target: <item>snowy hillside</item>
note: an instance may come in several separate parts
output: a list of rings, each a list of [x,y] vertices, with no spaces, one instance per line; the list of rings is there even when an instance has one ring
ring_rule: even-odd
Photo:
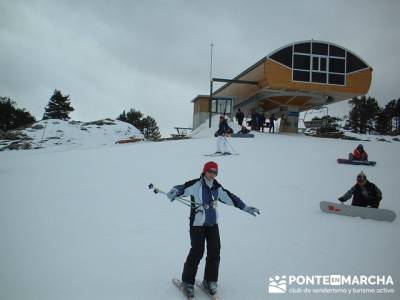
[[[0,263],[0,299],[58,300],[71,299],[184,299],[171,282],[172,277],[179,277],[190,246],[188,230],[188,208],[177,202],[170,203],[165,196],[152,194],[147,187],[150,182],[164,190],[199,176],[203,165],[209,159],[203,154],[215,151],[215,138],[208,137],[177,141],[116,145],[68,151],[5,151],[0,153],[0,236],[1,240]],[[319,201],[335,201],[354,183],[356,175],[363,169],[370,181],[377,184],[383,192],[381,207],[391,209],[400,215],[398,192],[400,161],[399,156],[400,142],[389,143],[374,141],[363,143],[371,158],[379,163],[374,167],[338,165],[335,158],[344,157],[357,145],[355,141],[324,139],[293,135],[256,134],[254,139],[229,139],[230,143],[241,155],[213,158],[221,166],[217,179],[228,189],[242,198],[244,202],[261,209],[261,215],[255,218],[235,208],[219,204],[221,240],[222,244],[219,287],[221,298],[230,300],[293,299],[365,299],[364,294],[339,295],[325,294],[313,295],[297,294],[275,295],[267,293],[268,278],[278,275],[314,275],[332,274],[355,275],[388,275],[393,276],[395,293],[369,296],[366,299],[398,299],[400,274],[400,222],[398,218],[392,223],[324,214],[319,209]],[[204,260],[199,267],[198,278],[203,278]],[[208,299],[198,291],[198,299]],[[56,129],[49,136],[58,134]]]
[[[143,139],[142,133],[131,124],[111,119],[107,119],[90,122],[71,121],[67,121],[52,119],[40,121],[25,129],[17,133],[23,137],[14,141],[10,140],[0,140],[0,149],[11,144],[22,147],[27,144],[27,149],[50,148],[56,147],[59,149],[64,149],[88,147],[107,145],[113,144],[117,141],[132,138],[139,139]]]

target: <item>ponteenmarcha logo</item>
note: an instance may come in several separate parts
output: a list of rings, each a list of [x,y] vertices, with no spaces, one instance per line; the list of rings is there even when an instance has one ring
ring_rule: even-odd
[[[293,294],[297,294],[301,293],[306,294],[371,294],[395,294],[394,281],[391,275],[346,275],[332,274],[330,275],[291,275],[275,276],[269,277],[268,288],[268,294],[282,294],[286,293]]]
[[[287,285],[286,276],[284,275],[282,276],[278,276],[270,277],[269,280],[268,288],[268,292],[272,294],[275,293],[286,293],[287,289]]]

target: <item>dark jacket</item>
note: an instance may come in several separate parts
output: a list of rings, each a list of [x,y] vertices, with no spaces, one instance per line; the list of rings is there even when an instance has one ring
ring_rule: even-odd
[[[244,117],[244,113],[240,111],[239,110],[236,114],[236,119],[239,121],[243,121]]]
[[[219,128],[217,132],[217,135],[220,136],[227,134],[231,132],[231,128],[228,125],[225,119],[224,121],[219,123]]]
[[[373,183],[372,183],[367,180],[363,187],[357,184],[355,185],[342,196],[341,198],[345,201],[353,197],[352,204],[354,206],[360,206],[365,207],[369,206],[377,208],[379,204],[382,199],[382,193],[378,187]]]

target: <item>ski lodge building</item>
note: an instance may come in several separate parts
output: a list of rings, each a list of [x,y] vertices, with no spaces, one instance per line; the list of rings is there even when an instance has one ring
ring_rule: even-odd
[[[267,119],[274,112],[276,117],[281,119],[279,131],[298,133],[298,121],[300,112],[356,97],[367,93],[371,85],[372,69],[365,61],[349,50],[333,43],[313,40],[308,40],[289,44],[277,49],[242,72],[234,78],[212,93],[212,114],[225,114],[233,117],[239,108],[243,111],[246,117],[250,117],[252,112],[265,113]],[[192,100],[194,105],[193,122],[193,130],[209,119],[209,95],[200,95]]]

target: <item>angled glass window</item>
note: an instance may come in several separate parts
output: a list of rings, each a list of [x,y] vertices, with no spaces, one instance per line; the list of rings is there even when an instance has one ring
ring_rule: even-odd
[[[325,57],[321,57],[320,60],[320,70],[322,71],[326,71],[326,59]]]
[[[294,60],[293,69],[299,69],[306,70],[310,70],[310,56],[306,55],[301,55],[295,54],[294,56]]]
[[[212,100],[212,113],[225,113],[230,114],[231,112],[232,104],[232,100]]]
[[[323,73],[319,72],[313,72],[312,75],[312,82],[319,83],[326,83],[327,77],[327,75],[324,71]]]
[[[299,44],[295,44],[294,47],[294,52],[303,53],[309,54],[311,50],[311,44],[309,43],[301,43]]]
[[[291,68],[292,66],[292,51],[293,47],[291,46],[282,49],[275,53],[270,56],[270,58]]]
[[[346,51],[343,49],[333,45],[329,45],[329,54],[330,56],[343,57],[344,59]]]
[[[309,82],[310,80],[310,72],[308,71],[303,71],[293,70],[293,80],[296,81],[302,81]]]
[[[312,68],[313,70],[317,70],[318,72],[319,68],[319,58],[317,57],[313,57],[313,61]]]
[[[349,52],[347,52],[347,63],[346,61],[347,73],[348,73],[363,69],[367,68],[368,66],[358,58],[351,53]]]
[[[338,46],[332,45],[328,43],[310,41],[312,42],[307,42],[299,43],[281,50],[273,55],[271,57],[278,61],[282,59],[278,56],[283,54],[283,50],[287,51],[285,57],[285,65],[289,66],[290,61],[287,54],[291,53],[293,58],[291,62],[292,72],[292,81],[298,81],[320,83],[339,85],[345,85],[346,81],[345,74],[367,68],[368,66],[360,59],[346,50]]]
[[[328,45],[324,43],[314,43],[313,41],[312,46],[312,54],[323,55],[328,55]]]
[[[345,61],[344,59],[334,58],[330,57],[329,60],[329,72],[340,73],[345,73]]]
[[[331,84],[344,85],[345,81],[345,75],[335,74],[329,74],[329,79],[328,83]]]

